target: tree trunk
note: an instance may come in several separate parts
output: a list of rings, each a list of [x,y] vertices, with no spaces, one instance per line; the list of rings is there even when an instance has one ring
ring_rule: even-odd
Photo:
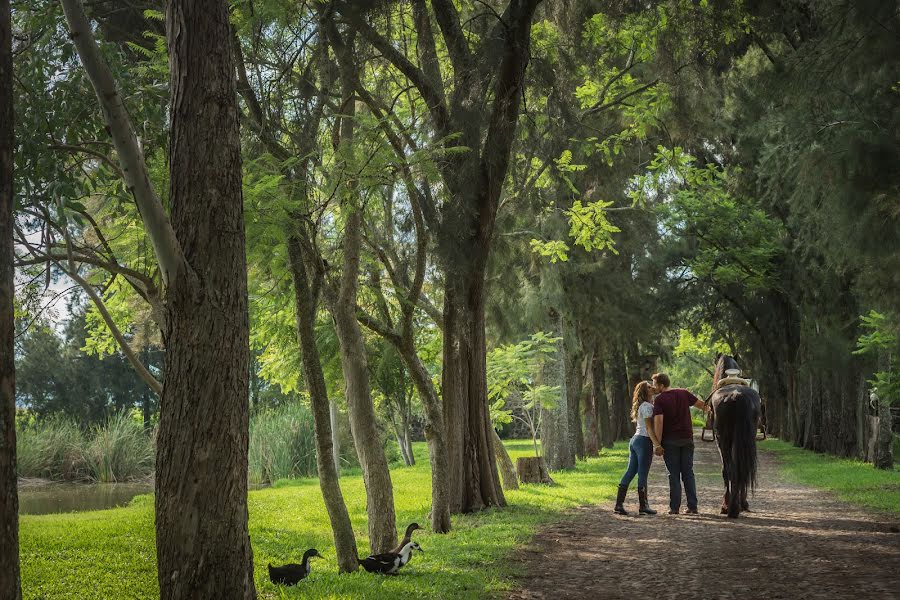
[[[0,598],[15,600],[21,599],[18,535],[18,506],[16,465],[14,323],[13,176],[14,127],[11,10],[9,0],[0,0]]]
[[[553,482],[542,458],[538,457],[521,457],[517,459],[516,469],[522,483],[529,483],[552,484]]]
[[[340,451],[340,444],[339,425],[338,421],[339,413],[337,405],[332,399],[329,403],[329,414],[331,442],[331,451],[333,459],[336,477],[339,478],[341,470]]]
[[[426,421],[425,435],[428,446],[432,475],[432,505],[431,516],[432,530],[437,533],[445,533],[451,530],[450,505],[450,477],[448,452],[442,407],[430,375],[416,352],[411,328],[399,345],[400,354],[403,359],[424,407]]]
[[[894,460],[892,450],[893,444],[892,421],[889,398],[875,390],[873,397],[878,413],[878,425],[875,435],[873,466],[878,469],[893,470]],[[879,354],[878,361],[878,371],[891,374],[892,365],[890,353],[882,350]]]
[[[505,506],[506,502],[501,488],[492,446],[492,429],[487,398],[485,331],[484,326],[484,280],[483,275],[466,287],[466,277],[445,278],[443,360],[442,383],[444,402],[444,419],[448,452],[450,512],[471,512],[492,506]]]
[[[413,452],[410,428],[409,402],[407,402],[403,409],[401,417],[401,427],[403,434],[403,440],[405,451],[407,455],[407,466],[415,466],[415,458]]]
[[[611,428],[610,408],[607,393],[606,368],[601,346],[598,342],[591,362],[592,374],[592,394],[597,416],[597,422],[599,430],[599,439],[603,447],[611,448],[614,440]]]
[[[338,340],[352,435],[362,469],[367,497],[368,530],[371,550],[375,553],[387,552],[397,545],[397,535],[392,483],[384,450],[381,445],[374,405],[371,396],[367,354],[364,338],[356,315],[362,238],[362,207],[355,183],[351,178],[343,184],[341,209],[346,214],[343,243],[343,262],[339,291],[330,304]],[[348,39],[347,46],[338,45],[335,35],[329,35],[334,43],[341,67],[342,109],[339,152],[345,161],[352,161],[354,137],[356,104],[353,98],[356,78],[355,65],[347,55],[352,46],[352,39]]]
[[[627,439],[630,435],[631,428],[629,419],[630,403],[627,393],[628,378],[624,355],[617,345],[609,357],[609,365],[608,374],[610,378],[609,383],[609,394],[611,406],[612,420],[611,430],[613,435],[613,440]]]
[[[149,432],[151,428],[151,420],[150,399],[150,394],[146,391],[142,393],[142,399],[141,403],[142,409],[142,418],[143,426],[144,430]]]
[[[516,470],[509,454],[496,431],[497,430],[493,430],[493,443],[496,459],[500,467],[500,472],[502,476],[504,490],[515,490],[519,489],[518,480]]]
[[[627,390],[627,396],[630,400],[637,385],[642,379],[642,360],[637,343],[631,340],[628,345],[627,354],[628,383]],[[630,407],[631,403],[629,401],[629,424],[630,422]]]
[[[249,599],[256,598],[247,509],[249,328],[239,126],[227,6],[224,1],[200,4],[179,0],[169,2],[167,16],[171,85],[170,190],[172,228],[184,252],[185,263],[170,278],[167,292],[166,375],[162,396],[156,467],[156,540],[160,596],[168,599],[197,598]]]
[[[573,467],[575,463],[575,455],[569,430],[569,410],[565,340],[561,338],[556,344],[556,352],[545,359],[542,381],[544,385],[559,387],[559,396],[554,407],[541,407],[541,431],[542,453],[548,469],[554,471]],[[561,319],[556,311],[551,311],[546,329],[551,336],[560,337],[562,333]]]
[[[408,444],[408,438],[401,420],[398,424],[396,417],[391,417],[392,424],[394,430],[401,456],[405,466],[412,466],[412,461],[410,448]]]
[[[320,487],[332,529],[340,573],[357,571],[357,546],[352,526],[339,483],[338,457],[334,452],[332,433],[336,424],[336,412],[332,410],[334,403],[329,403],[327,389],[318,349],[315,342],[315,327],[317,299],[310,281],[299,238],[293,234],[288,241],[288,251],[295,295],[295,318],[304,374],[310,394],[310,402],[314,420],[317,466]]]
[[[575,458],[583,460],[585,456],[585,443],[581,415],[581,398],[583,386],[583,379],[581,365],[583,356],[580,347],[580,341],[577,337],[576,329],[570,326],[565,329],[566,369],[566,379],[568,407],[567,408],[569,443],[570,452],[574,454]]]
[[[596,351],[587,358],[590,370],[587,377],[589,383],[589,387],[584,394],[584,402],[583,413],[585,433],[584,434],[584,448],[586,457],[594,457],[599,455],[600,443],[600,439],[598,427],[598,410],[595,401],[595,393],[596,387],[594,383],[595,374],[594,369],[596,358]]]

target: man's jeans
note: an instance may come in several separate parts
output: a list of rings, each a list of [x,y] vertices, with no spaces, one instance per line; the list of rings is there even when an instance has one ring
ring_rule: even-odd
[[[631,440],[629,445],[630,451],[628,466],[626,471],[618,485],[628,487],[636,474],[638,477],[638,488],[642,488],[646,489],[649,470],[652,463],[653,455],[653,448],[651,439],[646,436],[635,435]]]
[[[669,478],[670,502],[670,510],[678,512],[681,505],[681,485],[683,481],[687,500],[687,509],[696,510],[698,505],[695,476],[693,470],[694,440],[688,440],[671,440],[663,442],[664,452],[663,456]]]

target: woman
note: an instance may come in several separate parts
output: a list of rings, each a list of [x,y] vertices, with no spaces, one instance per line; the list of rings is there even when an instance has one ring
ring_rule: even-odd
[[[653,448],[660,443],[653,428],[653,397],[655,390],[651,382],[642,381],[635,388],[633,395],[631,418],[636,425],[636,431],[629,444],[630,453],[628,467],[619,484],[614,512],[623,515],[628,514],[623,505],[630,484],[637,473],[638,479],[639,513],[653,515],[658,513],[649,507],[647,497],[647,479],[653,456]]]

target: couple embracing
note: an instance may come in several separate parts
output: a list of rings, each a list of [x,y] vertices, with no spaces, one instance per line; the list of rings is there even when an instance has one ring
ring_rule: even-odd
[[[629,445],[630,450],[628,467],[620,482],[614,511],[619,514],[628,515],[623,506],[629,485],[636,474],[638,478],[639,514],[657,514],[649,506],[647,498],[647,479],[654,454],[663,457],[669,477],[670,505],[669,514],[680,514],[683,482],[687,501],[687,514],[697,514],[697,501],[696,484],[693,469],[694,444],[690,407],[705,408],[704,402],[685,389],[671,388],[669,376],[665,372],[652,375],[652,381],[643,381],[637,384],[634,391],[631,417],[636,426],[636,432]]]

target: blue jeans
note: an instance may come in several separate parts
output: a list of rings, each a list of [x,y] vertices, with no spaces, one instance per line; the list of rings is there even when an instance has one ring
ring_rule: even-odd
[[[693,440],[673,440],[662,442],[664,452],[663,456],[669,479],[670,501],[670,510],[678,511],[681,505],[682,491],[683,482],[687,501],[688,510],[696,510],[698,505],[695,476],[693,470],[694,445]]]
[[[619,484],[628,488],[636,473],[638,477],[638,488],[646,488],[649,470],[652,463],[653,455],[652,440],[648,436],[635,435],[631,440],[629,446],[629,460],[627,469]]]

